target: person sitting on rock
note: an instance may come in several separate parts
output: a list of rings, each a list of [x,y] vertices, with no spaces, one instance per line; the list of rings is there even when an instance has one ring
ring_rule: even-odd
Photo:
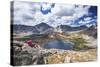
[[[27,40],[26,42],[28,45],[29,46],[33,47],[31,46],[33,46],[32,43],[32,39]]]
[[[32,39],[27,40],[26,42],[28,45],[29,46],[36,48],[40,48],[40,45],[37,44],[32,42]]]

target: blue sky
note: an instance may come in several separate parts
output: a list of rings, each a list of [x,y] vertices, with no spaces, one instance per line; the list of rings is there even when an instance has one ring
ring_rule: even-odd
[[[79,5],[65,4],[45,3],[39,3],[29,2],[19,1],[15,1],[14,4],[14,24],[20,24],[33,26],[41,23],[46,23],[51,26],[55,27],[59,25],[67,25],[74,26],[74,27],[83,25],[90,26],[97,23],[97,7],[95,6],[83,5]]]

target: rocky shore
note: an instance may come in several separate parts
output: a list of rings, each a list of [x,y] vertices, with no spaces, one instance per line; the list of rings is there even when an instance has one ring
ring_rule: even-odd
[[[12,48],[13,52],[11,56],[12,56],[14,62],[14,66],[32,65],[47,64],[55,64],[66,63],[70,63],[83,62],[96,61],[97,59],[97,39],[91,36],[86,35],[86,34],[79,33],[77,34],[73,33],[67,34],[59,33],[55,35],[49,35],[45,37],[40,37],[43,35],[36,36],[34,35],[26,37],[16,39],[15,37],[14,41],[12,41],[13,44],[11,50]],[[64,43],[67,42],[71,42],[74,43],[73,48],[69,50],[70,49],[56,49],[52,48],[48,49],[43,47],[44,44],[52,41],[53,43],[54,44],[50,43],[50,44],[54,46],[55,44],[59,44],[58,42],[54,43],[53,41],[56,40],[62,40],[63,43],[62,43],[60,43],[60,46]],[[25,41],[29,39],[27,38],[31,38],[33,37],[37,37],[32,39],[32,41],[33,39],[32,44],[38,46],[40,47],[33,47],[28,45]],[[56,46],[57,48],[57,45]]]
[[[31,47],[26,44],[22,45],[19,46],[15,44],[14,47],[14,56],[13,54],[14,61],[14,65],[18,65],[16,66],[23,65],[30,65],[34,64],[32,65],[41,64],[53,64],[64,63],[68,63],[81,62],[96,61],[97,57],[97,52],[96,54],[97,50],[96,49],[82,50],[79,51],[71,50],[55,49],[51,49],[37,48]]]

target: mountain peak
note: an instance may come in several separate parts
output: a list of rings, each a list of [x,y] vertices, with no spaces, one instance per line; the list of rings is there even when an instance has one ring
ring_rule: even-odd
[[[47,24],[43,22],[44,23],[41,23],[36,25],[34,25],[38,27],[43,26],[45,26],[52,27]]]

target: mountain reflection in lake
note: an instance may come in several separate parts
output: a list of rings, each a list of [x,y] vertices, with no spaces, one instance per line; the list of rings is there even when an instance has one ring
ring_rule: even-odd
[[[73,45],[75,45],[71,42],[69,42],[61,40],[53,40],[51,41],[47,42],[49,43],[45,43],[43,47],[46,49],[56,48],[57,49],[62,49],[69,50],[73,49]]]

